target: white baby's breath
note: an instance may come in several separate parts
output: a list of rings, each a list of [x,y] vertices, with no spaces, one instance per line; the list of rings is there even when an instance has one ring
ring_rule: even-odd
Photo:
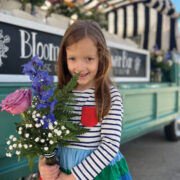
[[[9,147],[9,150],[13,150],[13,146],[11,144]]]
[[[9,139],[7,142],[7,145],[10,145],[11,141]]]
[[[29,146],[31,149],[32,145],[32,144],[30,144]]]
[[[37,128],[41,127],[41,124],[36,123],[35,126]]]
[[[13,144],[13,148],[16,148],[17,146],[17,144]]]
[[[11,135],[10,134],[9,139],[13,139],[13,137],[15,136]]]
[[[21,143],[17,145],[19,146],[17,147],[22,148],[22,144]]]
[[[39,137],[38,136],[35,140],[35,142],[38,142],[39,141]]]
[[[12,157],[12,154],[10,153],[6,153],[7,158],[8,157]]]
[[[51,145],[54,144],[54,143],[51,139],[49,142]]]
[[[24,129],[21,127],[19,127],[19,131],[22,131]]]
[[[63,126],[60,128],[63,130],[67,129]]]
[[[45,142],[45,139],[42,139],[40,140],[42,144],[43,143]]]
[[[31,134],[27,133],[25,135],[26,138],[29,138],[29,135]]]
[[[16,154],[19,155],[20,155],[20,151],[16,151]]]
[[[37,117],[34,115],[32,115],[32,118],[35,119]]]
[[[48,136],[49,138],[52,137],[52,133],[48,133]]]
[[[47,151],[48,151],[49,148],[48,147],[44,147],[44,150]]]
[[[71,132],[68,130],[66,130],[66,134],[69,134]]]
[[[16,141],[18,139],[15,137],[14,136],[13,141]]]
[[[54,129],[54,131],[57,135],[58,130],[59,129]]]
[[[50,130],[53,130],[54,128],[52,124],[50,124],[49,127]]]
[[[35,109],[32,114],[35,115],[36,113]]]
[[[22,133],[22,131],[18,131],[18,134],[21,135]]]
[[[36,117],[40,117],[40,116],[39,112],[37,115],[36,113]]]
[[[60,131],[61,130],[57,131],[57,135],[59,136],[63,133]]]
[[[27,149],[28,147],[28,145],[26,144],[24,144],[24,148]]]

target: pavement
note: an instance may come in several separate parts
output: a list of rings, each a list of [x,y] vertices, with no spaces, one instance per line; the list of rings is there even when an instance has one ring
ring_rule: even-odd
[[[120,150],[125,157],[129,167],[129,169],[133,178],[133,180],[180,180],[180,141],[176,142],[170,142],[166,140],[164,134],[163,129],[160,129],[160,130],[153,132],[131,141],[121,145]]]

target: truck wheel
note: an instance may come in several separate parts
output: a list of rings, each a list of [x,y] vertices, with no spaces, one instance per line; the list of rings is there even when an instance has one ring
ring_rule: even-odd
[[[180,116],[169,125],[165,126],[164,130],[166,139],[170,141],[178,141],[180,138]]]

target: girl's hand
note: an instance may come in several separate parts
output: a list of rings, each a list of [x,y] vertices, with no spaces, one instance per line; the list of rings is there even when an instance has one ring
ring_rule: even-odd
[[[56,180],[76,180],[73,174],[68,175],[63,172],[62,171]]]
[[[39,159],[39,167],[40,175],[43,180],[54,180],[59,176],[60,172],[59,165],[56,164],[51,166],[47,165],[46,166],[45,157],[41,156]]]

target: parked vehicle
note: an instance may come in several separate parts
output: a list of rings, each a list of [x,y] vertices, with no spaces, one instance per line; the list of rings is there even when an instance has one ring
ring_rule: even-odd
[[[179,140],[180,136],[180,64],[179,66],[180,56],[174,53],[174,63],[171,72],[171,82],[163,83],[150,83],[150,67],[149,52],[144,50],[140,50],[136,48],[127,47],[112,41],[109,38],[108,45],[112,54],[113,62],[113,69],[115,74],[114,81],[120,90],[123,99],[124,109],[123,129],[121,143],[129,141],[155,130],[164,126],[165,135],[168,140],[175,141]],[[53,76],[55,73],[55,61],[57,57],[58,49],[62,37],[65,30],[50,27],[46,25],[40,24],[1,14],[0,17],[0,102],[10,93],[20,88],[26,88],[32,85],[25,75],[22,74],[21,69],[21,65],[28,61],[33,55],[38,54],[45,63],[44,70],[49,71]],[[13,116],[6,112],[1,112],[0,119],[0,180],[11,180],[26,176],[31,173],[29,170],[27,161],[24,159],[18,161],[16,154],[11,158],[5,157],[6,147],[6,141],[11,134],[16,134],[14,122],[17,122],[21,120],[19,115]],[[33,172],[37,172],[38,168],[36,159]]]

